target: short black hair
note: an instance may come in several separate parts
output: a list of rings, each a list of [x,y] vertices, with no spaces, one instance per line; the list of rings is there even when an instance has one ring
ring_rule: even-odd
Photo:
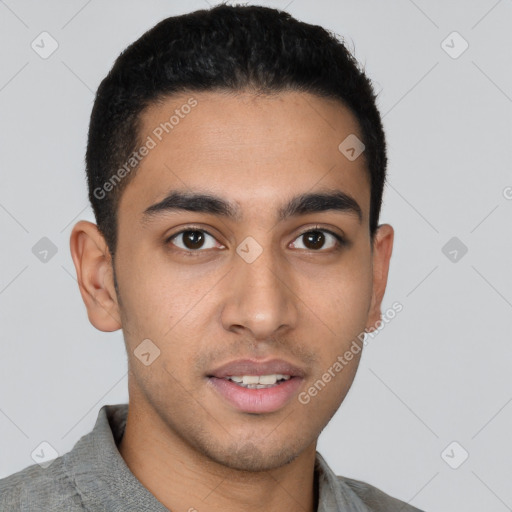
[[[271,94],[286,90],[311,93],[320,97],[338,100],[348,107],[358,121],[365,149],[364,156],[371,186],[369,229],[372,239],[378,226],[387,162],[385,138],[380,115],[376,105],[376,95],[370,80],[341,40],[333,33],[319,26],[298,21],[287,12],[262,6],[222,5],[164,19],[126,48],[118,57],[109,73],[102,81],[97,91],[89,125],[86,164],[89,197],[99,230],[103,235],[113,258],[116,249],[117,235],[117,209],[122,192],[134,175],[137,165],[127,171],[126,163],[141,144],[139,129],[142,113],[156,102],[174,94],[207,91],[243,92],[248,90]]]

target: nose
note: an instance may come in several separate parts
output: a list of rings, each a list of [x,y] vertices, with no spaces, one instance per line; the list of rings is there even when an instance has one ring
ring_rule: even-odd
[[[289,330],[296,327],[298,316],[298,298],[294,292],[294,285],[291,271],[288,265],[282,259],[278,261],[278,256],[273,254],[272,250],[266,248],[255,261],[249,263],[237,254],[230,274],[226,298],[221,317],[224,328],[229,331],[246,331],[251,338],[257,340],[268,340],[279,331]]]

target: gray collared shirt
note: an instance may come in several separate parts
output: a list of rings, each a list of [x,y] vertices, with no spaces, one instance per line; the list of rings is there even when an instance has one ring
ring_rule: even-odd
[[[132,473],[124,461],[117,448],[124,432],[129,404],[104,405],[100,410],[93,431],[80,438],[71,451],[53,460],[50,465],[45,467],[35,464],[0,480],[0,512],[104,512],[169,512]],[[318,512],[423,512],[418,509],[389,496],[376,488],[363,482],[335,475],[317,451],[314,475],[318,478],[319,500]],[[201,510],[201,506],[194,507],[194,499],[191,499],[191,509]]]

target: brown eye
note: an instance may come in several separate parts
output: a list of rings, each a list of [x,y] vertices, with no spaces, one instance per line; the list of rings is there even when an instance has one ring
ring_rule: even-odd
[[[195,230],[184,230],[172,236],[168,241],[177,247],[186,251],[197,251],[200,249],[208,249],[216,247],[216,241],[214,237],[205,231],[193,229]]]
[[[325,245],[327,242],[327,249],[332,249],[342,245],[344,241],[340,236],[327,230],[310,230],[301,234],[296,240],[303,240],[302,247],[297,245],[296,241],[293,242],[294,248],[304,249],[308,250],[319,251],[322,249],[326,249]]]

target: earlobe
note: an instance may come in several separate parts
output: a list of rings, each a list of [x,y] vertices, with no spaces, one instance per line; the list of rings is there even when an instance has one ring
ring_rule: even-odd
[[[81,295],[87,309],[89,321],[99,330],[109,332],[117,330],[121,328],[120,314],[114,285],[111,256],[104,238],[95,224],[87,221],[79,221],[73,228],[70,238],[70,249],[77,275],[77,279]]]
[[[378,322],[381,318],[381,304],[386,290],[390,261],[392,253],[394,237],[394,231],[391,225],[387,224],[383,224],[378,227],[373,244],[373,279],[372,298],[366,327],[369,331],[373,330]]]

